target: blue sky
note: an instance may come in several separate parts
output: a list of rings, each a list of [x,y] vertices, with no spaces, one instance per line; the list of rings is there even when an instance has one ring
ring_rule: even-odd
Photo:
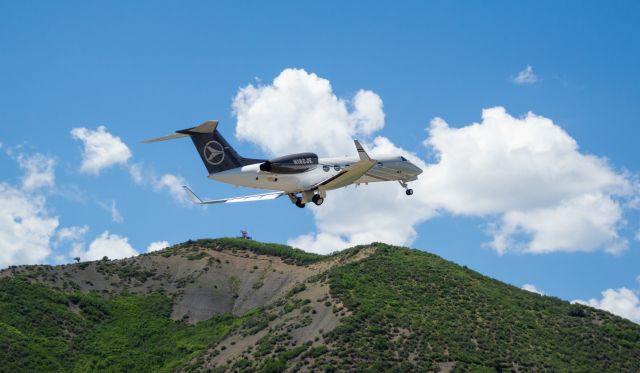
[[[615,233],[626,246],[612,255],[604,243],[588,250],[552,250],[542,254],[513,249],[501,254],[491,247],[491,226],[498,224],[515,208],[491,209],[478,213],[444,204],[406,228],[416,232],[401,238],[414,247],[429,251],[516,286],[532,284],[545,293],[569,300],[595,298],[596,304],[640,319],[638,308],[618,311],[615,300],[630,300],[618,292],[607,298],[599,293],[626,287],[637,298],[640,256],[638,248],[637,175],[640,168],[637,150],[640,85],[640,6],[635,2],[414,2],[374,4],[370,2],[277,3],[194,2],[178,7],[172,2],[115,2],[104,4],[81,2],[0,2],[0,182],[8,196],[13,191],[41,204],[37,217],[57,220],[57,225],[24,249],[51,253],[34,261],[50,263],[69,260],[70,253],[85,253],[97,239],[108,250],[110,239],[143,253],[151,242],[179,243],[190,238],[232,236],[245,227],[258,240],[284,243],[322,232],[332,213],[344,215],[339,207],[318,210],[294,208],[287,200],[195,208],[185,203],[167,186],[157,186],[164,174],[180,177],[206,197],[223,197],[256,192],[211,182],[188,140],[144,145],[139,141],[196,125],[207,119],[219,119],[221,130],[242,155],[268,158],[276,149],[249,136],[235,138],[238,111],[233,110],[234,98],[249,85],[260,92],[247,101],[264,99],[264,89],[289,68],[310,85],[315,77],[331,82],[331,94],[341,99],[352,114],[356,95],[362,90],[374,93],[383,101],[384,128],[357,133],[373,148],[378,135],[433,165],[439,160],[423,146],[431,120],[440,116],[452,130],[483,122],[482,110],[502,106],[511,117],[521,120],[530,112],[547,119],[577,143],[576,154],[597,156],[608,172],[624,179],[629,190],[622,193],[597,188],[613,199],[621,213],[615,220]],[[81,170],[84,143],[70,134],[75,127],[95,131],[102,125],[129,148],[130,156],[94,173]],[[24,185],[27,160],[39,154],[53,161],[54,180],[29,189]],[[324,127],[311,121],[300,124],[300,131],[323,134]],[[533,81],[516,83],[517,75],[531,65]],[[265,114],[275,122],[294,103],[284,102],[282,109]],[[20,264],[32,257],[20,252],[3,264]],[[366,211],[370,211],[389,189],[372,188],[377,194]],[[349,202],[358,191],[338,192],[336,200]],[[74,237],[60,238],[62,229],[79,226]],[[132,165],[143,171],[142,182],[129,175]],[[248,116],[245,126],[256,126],[257,118]],[[526,244],[528,238],[515,233],[513,239]],[[114,203],[120,218],[111,215]]]

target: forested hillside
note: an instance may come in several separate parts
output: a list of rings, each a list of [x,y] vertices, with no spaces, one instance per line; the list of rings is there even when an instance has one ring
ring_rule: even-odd
[[[356,247],[331,256],[313,255],[285,246],[245,240],[219,239],[191,241],[154,253],[122,260],[107,260],[60,266],[26,266],[9,268],[0,273],[0,371],[15,372],[54,371],[235,371],[239,372],[324,371],[465,371],[491,372],[495,371],[640,372],[640,326],[606,312],[531,293],[489,278],[425,252],[380,244]]]

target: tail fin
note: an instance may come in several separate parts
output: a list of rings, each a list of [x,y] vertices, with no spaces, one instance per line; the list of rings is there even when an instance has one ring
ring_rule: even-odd
[[[176,134],[144,141],[145,143],[149,143],[167,140],[184,137],[190,137],[194,144],[208,172],[211,174],[251,164],[260,163],[264,162],[264,160],[246,158],[240,156],[223,137],[217,129],[218,121],[209,120],[203,123],[199,126],[177,131]]]

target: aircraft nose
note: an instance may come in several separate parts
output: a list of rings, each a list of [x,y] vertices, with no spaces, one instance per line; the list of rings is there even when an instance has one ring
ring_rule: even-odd
[[[423,174],[423,170],[417,166],[413,164],[411,164],[412,168],[413,168],[416,175],[416,176],[421,174],[422,172]]]

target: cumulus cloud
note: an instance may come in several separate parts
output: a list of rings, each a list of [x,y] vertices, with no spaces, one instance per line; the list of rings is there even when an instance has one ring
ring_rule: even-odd
[[[182,186],[187,185],[186,181],[183,177],[171,174],[164,174],[154,182],[154,188],[157,190],[166,190],[175,200],[184,205],[191,205],[190,201]]]
[[[422,177],[425,188],[420,196],[427,204],[451,213],[472,216],[501,216],[489,229],[495,239],[488,245],[501,253],[512,251],[543,253],[557,251],[591,251],[602,247],[611,252],[618,252],[627,246],[618,236],[617,227],[623,223],[620,204],[614,197],[627,195],[632,191],[625,175],[612,170],[605,159],[580,153],[576,141],[551,120],[531,113],[519,119],[508,114],[502,107],[483,110],[482,121],[460,128],[451,128],[444,120],[437,118],[432,120],[425,146],[436,155],[438,162],[427,167]]]
[[[605,310],[617,315],[628,319],[637,323],[640,323],[640,299],[637,293],[632,290],[623,287],[618,289],[607,289],[601,293],[602,297],[601,299],[597,299],[593,298],[587,301],[580,300],[576,300],[571,303],[578,303]]]
[[[84,236],[89,231],[89,227],[85,225],[83,226],[78,226],[64,227],[57,231],[56,238],[57,242],[63,242],[67,241],[69,242],[82,240]]]
[[[76,257],[81,257],[84,253],[84,246],[85,244],[84,239],[89,230],[89,226],[86,225],[82,226],[63,227],[57,231],[54,247],[59,250],[66,249],[66,255],[59,254],[54,260],[59,263],[72,260]]]
[[[45,206],[46,200],[43,196],[31,195],[8,184],[0,182],[0,267],[17,264],[33,264],[40,263],[51,254],[50,242],[59,223],[58,217],[50,216]]]
[[[434,119],[428,129],[429,135],[423,144],[436,155],[438,163],[429,166],[424,178],[431,180],[428,186],[434,204],[459,214],[478,215],[556,205],[559,200],[597,191],[623,193],[629,190],[629,184],[624,175],[615,173],[604,159],[580,153],[576,142],[564,130],[547,118],[530,113],[520,119],[510,116],[502,106],[483,110],[481,122],[458,128],[453,128],[440,118]]]
[[[514,83],[519,84],[532,84],[537,82],[538,78],[534,72],[532,66],[528,65],[524,69],[519,72],[512,80]]]
[[[181,176],[168,173],[163,174],[159,176],[152,170],[146,169],[138,164],[133,164],[129,169],[132,179],[136,184],[150,186],[157,192],[163,191],[169,193],[175,201],[185,206],[190,206],[192,205],[186,192],[184,191],[183,186],[188,184],[185,178]]]
[[[567,200],[560,201],[558,205],[548,208],[535,209],[531,211],[509,211],[503,215],[499,228],[493,232],[494,238],[490,245],[500,253],[510,250],[517,250],[535,253],[546,253],[556,251],[593,251],[603,247],[608,252],[616,254],[627,248],[627,241],[619,238],[616,227],[622,223],[622,212],[619,204],[606,195],[599,194],[586,194]],[[527,243],[518,243],[518,237],[523,234],[530,238]]]
[[[158,241],[152,242],[148,245],[147,250],[147,252],[151,252],[161,250],[169,246],[169,242],[164,240],[162,241]]]
[[[500,253],[515,252],[539,253],[604,250],[614,253],[627,248],[626,239],[619,237],[618,229],[624,222],[621,200],[633,193],[628,176],[612,169],[606,159],[581,153],[574,139],[550,119],[531,113],[516,118],[500,107],[483,110],[482,121],[457,128],[451,127],[442,118],[434,118],[427,129],[426,154],[433,157],[434,163],[428,164],[419,157],[393,144],[389,139],[379,135],[370,140],[384,125],[383,105],[379,96],[369,91],[360,91],[352,101],[337,97],[327,80],[301,70],[286,69],[268,85],[249,85],[239,90],[233,105],[238,121],[235,136],[254,143],[273,155],[313,150],[323,155],[355,155],[352,138],[362,136],[369,139],[365,146],[373,156],[386,153],[402,154],[424,170],[418,181],[410,183],[416,194],[406,197],[396,183],[373,183],[356,190],[352,187],[330,192],[322,207],[311,206],[318,231],[290,239],[289,244],[317,252],[329,252],[353,245],[378,241],[407,245],[416,238],[416,225],[439,214],[450,214],[485,218],[492,240],[486,244]]]
[[[128,238],[114,234],[109,233],[109,231],[105,231],[91,242],[87,250],[78,254],[83,261],[88,261],[99,260],[106,256],[110,259],[119,259],[138,255],[138,252],[128,243]]]
[[[16,159],[20,168],[25,172],[22,178],[22,188],[26,190],[32,190],[43,187],[53,187],[55,184],[55,178],[54,167],[56,163],[55,159],[51,156],[38,153],[30,156],[23,154],[19,154]]]
[[[73,138],[83,143],[83,151],[82,162],[80,170],[85,173],[97,175],[104,169],[120,164],[125,166],[131,156],[131,152],[127,145],[118,137],[108,132],[105,126],[100,126],[95,130],[91,130],[83,127],[71,129],[71,134]]]
[[[329,81],[300,69],[286,69],[269,85],[255,86],[250,84],[240,89],[233,102],[234,113],[237,117],[236,135],[239,139],[253,142],[271,154],[307,151],[314,148],[321,156],[351,153],[353,146],[352,138],[367,136],[384,126],[384,115],[382,101],[378,95],[370,91],[360,89],[351,100],[339,98],[334,94]]]
[[[350,187],[330,191],[322,206],[318,207],[311,206],[318,231],[290,239],[287,244],[310,251],[325,254],[356,245],[370,243],[375,241],[398,245],[408,245],[416,239],[415,227],[420,223],[435,216],[437,212],[433,207],[416,201],[405,195],[404,190],[396,183],[372,183],[366,186]],[[381,154],[402,154],[415,164],[424,169],[427,165],[416,156],[397,147],[384,137],[377,137],[367,149],[372,157]],[[412,188],[419,190],[422,181],[412,182]]]
[[[181,186],[186,185],[186,181],[180,176],[167,173],[158,177],[153,170],[145,169],[142,164],[129,162],[132,154],[128,146],[118,137],[108,132],[106,126],[100,126],[95,130],[88,129],[83,127],[71,129],[71,134],[73,138],[83,143],[83,150],[81,172],[97,175],[104,169],[117,165],[121,165],[126,167],[133,182],[138,185],[151,185],[155,191],[168,191],[174,199],[184,205],[188,205],[188,199]],[[110,212],[114,222],[122,222],[122,217],[115,205],[115,200],[110,205],[99,203],[102,208]]]
[[[531,284],[524,284],[522,287],[522,289],[527,291],[535,293],[541,295],[545,295],[545,293],[538,289],[535,285]]]

